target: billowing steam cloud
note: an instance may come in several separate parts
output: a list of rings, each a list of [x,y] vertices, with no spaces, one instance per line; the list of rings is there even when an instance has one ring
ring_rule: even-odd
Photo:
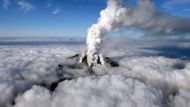
[[[153,32],[164,32],[168,33],[173,32],[185,32],[189,30],[190,30],[190,20],[183,19],[178,17],[170,16],[169,14],[161,13],[156,11],[153,3],[149,0],[139,0],[136,7],[130,8],[126,7],[122,4],[122,0],[108,0],[106,8],[100,12],[100,16],[97,23],[92,25],[89,29],[88,31],[87,40],[87,53],[86,51],[87,61],[90,67],[94,64],[97,64],[98,60],[100,60],[101,64],[105,64],[102,56],[99,51],[100,51],[100,46],[102,42],[103,37],[109,32],[117,31],[121,28],[126,27],[131,27],[131,26],[145,30]]]

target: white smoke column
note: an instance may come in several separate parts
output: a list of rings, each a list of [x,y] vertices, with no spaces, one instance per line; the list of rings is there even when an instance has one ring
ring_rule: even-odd
[[[98,63],[98,59],[99,59],[101,64],[105,64],[104,59],[100,51],[101,44],[104,36],[105,35],[109,32],[113,32],[118,30],[121,28],[125,27],[129,27],[131,26],[154,32],[170,32],[174,30],[177,31],[186,31],[190,30],[190,21],[188,20],[182,19],[178,17],[171,16],[168,14],[161,13],[156,11],[155,10],[154,4],[149,0],[139,0],[136,7],[130,8],[123,6],[122,1],[123,0],[108,0],[106,8],[100,12],[100,16],[97,23],[92,25],[88,30],[87,41],[86,39],[87,45],[87,53],[83,54],[80,60],[81,63],[83,58],[83,57],[87,55],[87,62],[89,66],[95,65]]]
[[[104,61],[101,53],[100,52],[100,46],[102,42],[103,37],[106,33],[110,32],[114,29],[120,28],[118,27],[113,26],[119,22],[116,19],[117,16],[118,18],[121,12],[122,14],[122,11],[126,11],[126,9],[122,7],[122,3],[121,0],[108,0],[107,7],[107,8],[101,11],[99,19],[97,24],[94,24],[89,28],[87,38],[87,61],[89,66],[91,66],[93,64],[97,64],[98,58],[100,58],[101,65],[102,64],[104,64]]]

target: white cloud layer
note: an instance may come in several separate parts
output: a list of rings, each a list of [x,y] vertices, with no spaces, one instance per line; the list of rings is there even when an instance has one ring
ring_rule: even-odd
[[[74,75],[74,80],[66,80],[59,83],[57,88],[52,92],[42,85],[47,85],[58,79],[58,77],[55,71],[58,64],[70,62],[65,58],[80,52],[84,45],[41,45],[34,46],[30,45],[26,46],[20,45],[14,45],[0,46],[0,59],[4,59],[0,61],[0,91],[1,95],[0,102],[0,106],[5,107],[33,107],[34,105],[37,107],[69,107],[73,106],[84,107],[92,107],[96,106],[101,107],[127,107],[125,106],[134,107],[164,107],[170,105],[173,107],[188,107],[190,99],[189,85],[190,83],[190,62],[175,58],[167,58],[163,56],[157,56],[158,51],[148,50],[145,47],[155,47],[159,44],[146,43],[142,44],[138,43],[124,43],[120,41],[116,42],[113,41],[109,44],[105,44],[104,48],[105,54],[107,48],[109,50],[106,56],[111,57],[119,61],[120,67],[114,68],[94,67],[95,75],[90,75],[83,70],[67,69],[66,70]],[[154,56],[149,56],[150,53]]]

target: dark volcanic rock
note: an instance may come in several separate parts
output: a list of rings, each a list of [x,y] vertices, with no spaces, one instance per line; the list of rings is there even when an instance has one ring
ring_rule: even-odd
[[[95,70],[94,72],[93,67],[97,67],[95,66],[93,66],[89,67],[87,63],[87,59],[86,55],[83,59],[82,63],[78,63],[80,56],[80,54],[77,54],[67,58],[69,62],[65,63],[58,64],[56,69],[57,75],[59,79],[56,81],[52,83],[51,83],[49,87],[50,91],[54,91],[59,83],[65,80],[70,80],[74,79],[78,77],[81,77],[89,75],[96,75]],[[111,58],[106,57],[104,58],[106,63],[105,67],[119,67],[119,63],[118,62],[111,59]],[[102,65],[99,63],[98,63],[98,64]],[[98,62],[100,62],[99,60]]]

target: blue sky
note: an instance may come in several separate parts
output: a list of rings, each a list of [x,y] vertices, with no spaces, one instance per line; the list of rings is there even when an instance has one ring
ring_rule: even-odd
[[[87,29],[94,23],[96,23],[99,16],[99,12],[106,7],[106,0],[0,0],[0,36],[43,36],[77,36],[81,36],[85,37]],[[170,14],[174,16],[179,16],[185,18],[190,18],[190,0],[152,0],[157,10],[163,12]],[[136,4],[136,0],[124,0],[125,5],[132,6]]]

